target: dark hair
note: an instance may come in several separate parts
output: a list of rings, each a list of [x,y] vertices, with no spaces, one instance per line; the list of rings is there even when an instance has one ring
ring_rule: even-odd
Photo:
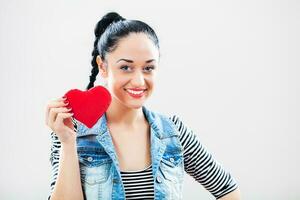
[[[96,25],[94,30],[95,38],[94,44],[94,48],[92,52],[92,59],[91,63],[92,67],[90,78],[90,81],[86,89],[87,90],[94,87],[94,83],[96,79],[96,77],[99,72],[98,66],[96,62],[96,57],[99,55],[103,61],[105,58],[106,54],[115,50],[117,46],[118,41],[123,38],[127,36],[131,33],[145,33],[153,42],[159,50],[159,42],[156,34],[152,28],[147,24],[141,21],[137,20],[129,20],[124,18],[115,12],[110,12],[105,15],[102,18]]]

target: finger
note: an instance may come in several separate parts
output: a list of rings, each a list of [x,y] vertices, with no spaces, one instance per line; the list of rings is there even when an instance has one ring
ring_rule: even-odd
[[[64,100],[68,98],[65,96],[61,97],[55,98],[50,99],[50,101]]]
[[[69,109],[65,107],[59,107],[57,108],[51,108],[49,112],[48,119],[48,124],[53,124],[55,122],[56,118],[59,113],[67,113],[71,111],[72,109],[69,108]]]
[[[51,108],[55,108],[65,106],[66,106],[70,103],[67,101],[53,101],[55,102],[50,102],[47,106],[46,114],[47,113],[47,111],[48,113]]]
[[[66,104],[57,102],[52,102],[47,105],[47,109],[45,114],[46,114],[45,118],[46,124],[48,123],[50,119],[49,120],[50,114],[50,110],[53,109],[55,109],[51,111],[54,112],[56,109],[53,108],[64,108],[63,106],[67,105]],[[53,115],[52,113],[51,115]]]
[[[63,122],[63,120],[68,118],[74,115],[72,114],[74,113],[58,113],[56,118],[55,123],[56,123],[60,126],[65,126]]]
[[[47,123],[48,120],[49,112],[51,108],[54,108],[66,106],[68,105],[68,102],[63,100],[64,99],[56,99],[58,100],[51,101],[47,104],[46,109],[46,114],[45,112],[46,117],[45,118]]]
[[[65,97],[58,97],[60,98],[56,98],[50,99],[47,103],[47,105],[49,105],[56,102],[62,102],[60,101],[64,102],[62,101],[67,101],[67,98]]]

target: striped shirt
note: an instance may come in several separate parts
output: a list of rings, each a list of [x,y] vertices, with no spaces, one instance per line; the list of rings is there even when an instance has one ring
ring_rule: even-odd
[[[197,181],[217,199],[218,199],[235,190],[239,186],[234,178],[213,156],[201,142],[195,133],[187,126],[183,122],[177,115],[174,115],[169,117],[177,128],[180,134],[180,141],[183,148],[184,166],[185,171]],[[121,171],[122,179],[125,189],[126,199],[154,199],[154,192],[152,172],[152,165],[143,170],[129,172]],[[49,200],[54,188],[58,173],[60,141],[54,132],[51,132],[51,142],[52,140],[50,160],[52,168],[52,174],[50,188],[50,193],[47,200]],[[76,125],[73,120],[76,130]]]
[[[151,165],[146,168],[147,169],[136,171],[121,171],[122,181],[124,185],[125,190],[126,200],[137,199],[144,199],[142,200],[148,199],[146,200],[154,199],[154,182],[152,174],[152,165]]]

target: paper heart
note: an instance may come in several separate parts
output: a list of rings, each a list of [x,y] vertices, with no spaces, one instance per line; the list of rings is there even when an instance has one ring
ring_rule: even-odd
[[[66,94],[62,97],[66,97],[68,102],[69,102],[68,107],[72,108],[71,112],[75,113],[74,114],[73,117],[85,125],[89,128],[92,128],[103,114],[105,113],[111,102],[111,95],[107,89],[105,87],[101,86],[96,86],[86,91],[82,91],[78,89],[72,89],[65,93]]]

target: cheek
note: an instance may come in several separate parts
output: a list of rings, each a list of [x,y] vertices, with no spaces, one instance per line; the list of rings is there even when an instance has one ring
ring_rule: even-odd
[[[123,76],[119,74],[115,73],[116,74],[112,74],[109,79],[109,82],[111,83],[109,83],[114,89],[119,87],[119,88],[125,85],[127,81],[126,76]]]
[[[155,84],[155,80],[154,77],[150,77],[152,78],[147,79],[148,85],[152,88],[153,88]]]
[[[123,95],[125,91],[124,88],[126,88],[126,85],[128,81],[125,79],[121,77],[114,79],[110,82],[111,86],[112,87],[110,87],[113,92],[113,93],[121,95],[119,94],[122,94]]]

